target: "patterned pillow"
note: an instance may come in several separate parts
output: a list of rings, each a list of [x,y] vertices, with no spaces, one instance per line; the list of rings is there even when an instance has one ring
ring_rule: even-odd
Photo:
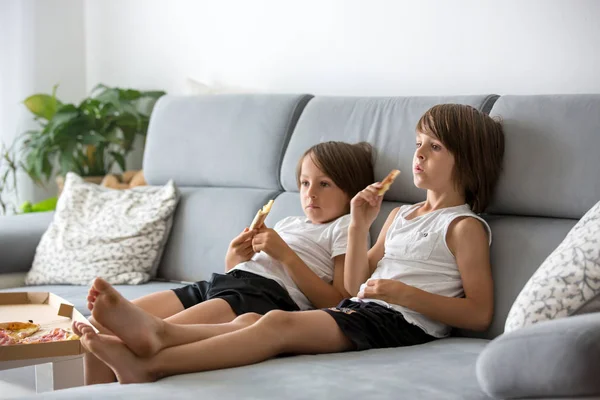
[[[600,201],[588,211],[572,229],[563,241],[547,258],[529,280],[515,301],[508,315],[505,327],[505,333],[528,325],[547,320],[555,319],[583,313],[600,311]]]
[[[77,174],[69,173],[66,178],[63,192],[59,199],[53,221],[43,236],[37,248],[32,268],[26,278],[26,285],[65,284],[88,285],[96,277],[102,277],[112,284],[138,284],[146,282],[155,275],[162,252],[170,231],[173,216],[179,197],[175,184],[171,180],[164,187],[143,186],[125,190],[116,190],[84,182]]]

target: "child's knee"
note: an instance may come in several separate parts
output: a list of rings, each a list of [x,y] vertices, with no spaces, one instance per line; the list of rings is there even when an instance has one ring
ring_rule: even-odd
[[[275,330],[278,332],[282,332],[286,329],[290,328],[293,324],[293,316],[291,312],[284,311],[280,310],[271,310],[260,319],[260,323],[267,326],[271,329]]]
[[[235,323],[240,324],[247,326],[251,325],[255,323],[261,319],[262,315],[255,313],[248,313],[237,316],[234,321]]]

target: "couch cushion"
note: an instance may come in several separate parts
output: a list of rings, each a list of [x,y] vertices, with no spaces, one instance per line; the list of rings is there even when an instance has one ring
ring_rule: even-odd
[[[195,281],[208,279],[213,272],[223,273],[225,266],[224,259],[229,245],[232,239],[251,223],[257,211],[270,199],[276,198],[278,192],[271,190],[207,187],[209,188],[181,188],[181,198],[174,216],[173,225],[158,272],[158,277],[169,280],[184,281]],[[274,208],[278,207],[276,200]]]
[[[500,178],[497,190],[488,212],[501,214],[572,218],[581,218],[600,198],[600,165],[597,154],[600,143],[600,94],[590,95],[548,95],[526,96],[502,96],[494,105],[490,115],[502,117],[506,139],[504,171]]]
[[[233,95],[213,95],[189,97],[181,96],[164,96],[156,103],[150,122],[144,158],[144,175],[149,184],[160,185],[173,178],[178,186],[202,186],[245,187],[279,189],[279,166],[285,148],[299,116],[311,96],[305,95],[237,94]]]
[[[375,165],[375,179],[383,179],[392,169],[397,168],[402,172],[385,196],[386,200],[403,201],[411,204],[425,199],[425,191],[416,188],[413,183],[412,168],[412,160],[415,148],[415,127],[423,113],[436,104],[445,103],[455,103],[471,105],[483,111],[489,111],[497,96],[491,95],[472,96],[408,97],[379,98],[375,97],[316,97],[309,102],[299,120],[284,157],[281,172],[281,182],[286,191],[298,191],[295,176],[295,168],[299,158],[310,146],[323,141],[337,140],[351,142],[367,141],[373,145],[378,153]]]
[[[478,355],[488,342],[484,340],[457,338],[449,338],[423,345],[393,349],[386,349],[313,356],[297,356],[281,358],[245,367],[169,377],[153,384],[129,385],[113,384],[71,389],[41,394],[35,399],[88,399],[92,398],[113,399],[135,398],[140,399],[170,398],[187,399],[327,399],[335,400],[362,399],[413,399],[476,400],[489,399],[479,387],[475,373],[475,365]]]
[[[142,186],[127,190],[117,190],[86,182],[79,176],[70,172],[66,177],[64,188],[58,202],[53,221],[38,245],[32,267],[24,281],[29,285],[68,284],[89,285],[95,277],[101,277],[111,284],[137,284],[146,282],[155,276],[159,261],[172,224],[172,217],[178,202],[179,195],[172,181],[163,186]]]
[[[600,396],[600,342],[600,313],[594,313],[535,324],[498,337],[487,346],[480,355],[477,362],[477,377],[483,389],[489,394],[497,398],[529,398],[571,396],[592,396],[597,400]]]
[[[43,285],[41,286],[32,286],[4,289],[0,290],[0,292],[50,292],[55,294],[72,303],[81,314],[87,317],[91,314],[87,307],[87,295],[89,286],[66,285]],[[147,283],[139,285],[116,285],[114,287],[128,299],[132,300],[148,294],[171,289],[183,286],[183,284],[167,282],[151,281]]]

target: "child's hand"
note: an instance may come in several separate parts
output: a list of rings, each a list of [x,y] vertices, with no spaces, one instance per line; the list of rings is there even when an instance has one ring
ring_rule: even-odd
[[[283,240],[275,230],[267,228],[263,225],[259,230],[252,240],[253,251],[259,253],[257,252],[263,251],[276,260],[285,264],[286,261],[289,260],[290,256],[294,254],[293,250]]]
[[[402,299],[407,290],[406,290],[409,286],[397,280],[385,279],[369,279],[366,283],[366,285],[362,291],[358,293],[357,297],[361,299],[377,299],[385,301],[392,304],[402,305],[403,301]]]
[[[363,190],[355,195],[355,196],[351,201],[351,225],[362,228],[369,228],[379,213],[381,205],[383,199],[383,195],[377,195],[382,186],[381,182],[377,182],[368,186]]]
[[[228,270],[240,263],[250,260],[255,253],[252,247],[252,239],[256,233],[256,230],[250,231],[247,227],[238,236],[233,239],[229,246],[225,259],[226,265]]]

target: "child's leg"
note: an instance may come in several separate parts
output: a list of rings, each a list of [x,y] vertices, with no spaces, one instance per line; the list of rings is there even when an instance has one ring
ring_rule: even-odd
[[[161,345],[153,353],[136,354],[132,347],[135,347],[135,343],[129,343],[114,335],[105,335],[108,336],[113,336],[120,342],[124,344],[135,354],[142,357],[148,357],[153,355],[164,348],[172,347],[195,342],[217,336],[236,331],[247,327],[255,323],[263,316],[255,313],[248,313],[239,316],[232,321],[227,323],[215,324],[191,324],[185,325],[175,324],[165,321],[162,332],[139,331],[141,335],[152,335],[157,337],[151,340],[154,340]],[[80,322],[73,322],[73,328],[80,336],[89,331],[84,329],[90,325]],[[148,339],[140,338],[143,341]]]
[[[146,357],[154,354],[162,348],[179,342],[170,340],[179,333],[171,329],[173,325],[149,313],[126,299],[113,287],[104,280],[97,278],[94,282],[92,287],[93,293],[92,311],[94,319],[113,334],[117,336],[137,355]],[[195,308],[194,312],[182,312],[168,319],[182,323],[194,322],[198,324],[207,323],[223,323],[232,321],[236,316],[227,302],[221,299],[214,299],[201,303],[189,309]]]
[[[163,349],[151,358],[139,358],[123,344],[111,338],[88,331],[82,340],[86,347],[112,368],[121,383],[129,383],[153,381],[163,377],[177,374],[219,369],[251,364],[266,360],[282,353],[307,354],[339,352],[351,349],[352,344],[341,331],[334,319],[324,311],[294,312],[271,311],[254,324],[246,328],[193,343]]]
[[[169,290],[148,295],[133,301],[137,307],[130,307],[134,310],[144,311],[159,318],[140,318],[132,320],[126,318],[122,319],[120,315],[112,315],[100,312],[102,305],[97,305],[98,296],[103,297],[100,290],[110,287],[113,299],[129,302],[122,297],[116,290],[103,280],[97,280],[92,287],[88,296],[89,307],[93,312],[90,322],[102,333],[113,335],[112,331],[103,325],[116,326],[119,333],[123,331],[127,333],[126,337],[134,337],[137,331],[147,329],[144,334],[136,338],[131,343],[134,349],[138,350],[139,354],[149,353],[153,354],[164,345],[150,339],[157,337],[150,334],[163,331],[161,318],[180,324],[193,323],[222,323],[232,321],[236,316],[227,302],[220,299],[215,299],[204,302],[185,310],[178,297],[173,291]],[[93,384],[114,382],[116,378],[111,370],[100,360],[90,353],[86,353],[84,357],[85,373],[85,384]],[[132,326],[137,328],[132,332]],[[128,321],[127,325],[121,322]],[[169,344],[168,337],[166,343]]]
[[[147,295],[135,300],[134,303],[148,312],[153,314],[161,318],[165,318],[181,312],[184,308],[178,298],[173,291],[168,290]],[[116,378],[112,370],[103,362],[96,357],[91,353],[84,354],[84,380],[86,385],[115,382]],[[91,316],[90,321],[101,333],[112,334],[109,330],[101,325]],[[88,308],[92,307],[95,300],[95,294],[92,288],[88,294]],[[78,333],[74,326],[76,333]]]

